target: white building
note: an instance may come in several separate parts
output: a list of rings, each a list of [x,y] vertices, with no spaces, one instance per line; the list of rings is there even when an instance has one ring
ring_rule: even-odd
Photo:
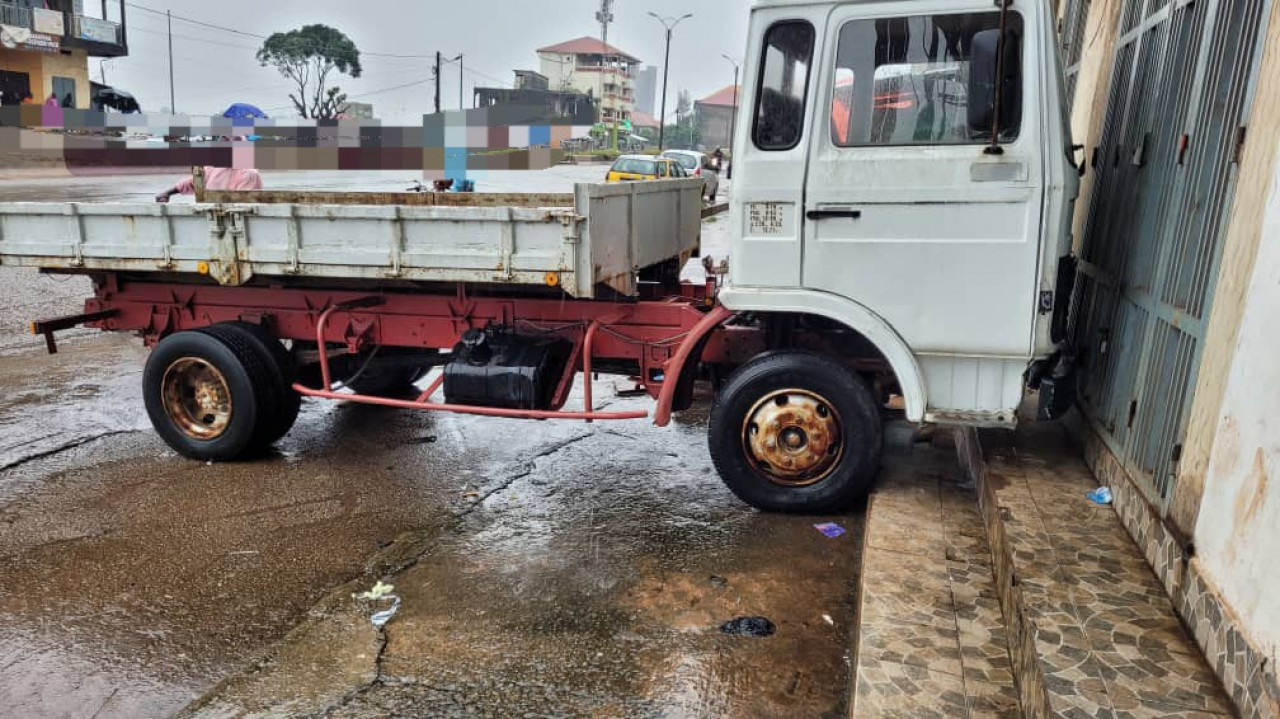
[[[598,39],[585,36],[577,39],[537,49],[541,64],[541,74],[547,77],[552,91],[576,91],[589,94],[598,101],[601,116],[600,121],[606,123],[630,121],[635,105],[635,76],[640,60],[611,45],[607,46]]]

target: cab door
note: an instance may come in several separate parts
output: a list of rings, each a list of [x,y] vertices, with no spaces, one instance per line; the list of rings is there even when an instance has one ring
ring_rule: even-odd
[[[797,4],[756,7],[752,12],[738,130],[734,133],[733,164],[734,187],[731,209],[731,233],[732,281],[735,286],[800,288],[801,284],[805,166],[807,160],[808,118],[814,104],[813,61],[830,6]]]
[[[917,353],[1026,358],[1032,352],[1044,181],[1040,149],[1042,133],[1034,100],[1040,95],[1040,73],[1022,71],[1024,54],[1031,57],[1023,28],[1037,28],[1037,3],[1013,2],[1003,46],[999,42],[1000,11],[988,0],[949,0],[906,4],[890,2],[840,4],[830,12],[817,74],[819,108],[812,121],[805,201],[803,286],[852,298],[887,320]],[[998,154],[989,152],[994,128],[995,49],[1005,52]]]

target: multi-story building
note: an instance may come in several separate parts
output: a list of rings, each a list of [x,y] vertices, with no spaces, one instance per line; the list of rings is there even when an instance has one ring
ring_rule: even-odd
[[[635,87],[635,109],[652,116],[657,115],[658,70],[657,66],[647,66],[637,72]]]
[[[629,122],[635,106],[635,77],[640,61],[627,53],[596,38],[585,37],[537,49],[541,64],[541,74],[546,77],[552,90],[562,92],[572,91],[589,95],[597,101],[599,110],[599,121],[608,124]]]
[[[124,0],[0,0],[0,94],[0,104],[19,104],[28,93],[34,103],[44,103],[52,94],[63,106],[87,109],[91,107],[89,57],[113,58],[128,55]]]

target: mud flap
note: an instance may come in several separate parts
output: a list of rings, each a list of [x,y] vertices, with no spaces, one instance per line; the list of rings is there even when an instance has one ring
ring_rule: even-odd
[[[1038,390],[1038,402],[1037,421],[1049,421],[1061,418],[1069,411],[1075,401],[1078,372],[1074,354],[1069,352],[1059,352],[1050,358],[1033,366],[1028,373],[1028,387]]]

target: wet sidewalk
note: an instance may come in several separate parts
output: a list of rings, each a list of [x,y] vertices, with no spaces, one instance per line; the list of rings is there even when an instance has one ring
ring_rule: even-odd
[[[936,443],[898,443],[909,461],[888,463],[869,502],[862,577],[857,674],[853,703],[853,717],[979,717],[1018,716],[1018,704],[1002,614],[994,584],[990,553],[974,487],[966,484],[948,434],[939,436]]]
[[[1084,496],[1099,485],[1060,425],[1029,423],[1015,433],[981,432],[985,465],[982,486],[983,507],[994,552],[997,587],[1001,589],[1019,691],[1026,716],[1111,717],[1199,717],[1232,715],[1233,709],[1195,643],[1182,626],[1165,591],[1111,506],[1098,506]]]

